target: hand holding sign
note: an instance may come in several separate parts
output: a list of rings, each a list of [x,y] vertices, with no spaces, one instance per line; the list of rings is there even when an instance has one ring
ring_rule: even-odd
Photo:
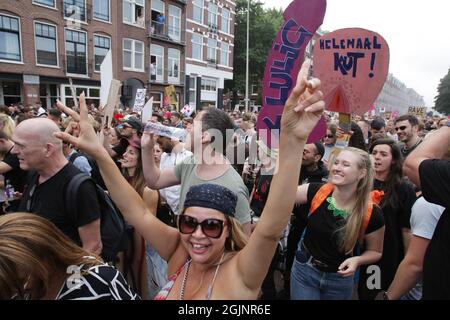
[[[384,85],[389,70],[389,49],[385,40],[378,34],[368,30],[356,28],[336,30],[323,36],[317,40],[314,52],[314,68],[315,74],[322,82],[322,88],[327,106],[326,110],[342,113],[354,113],[362,115],[370,108]]]

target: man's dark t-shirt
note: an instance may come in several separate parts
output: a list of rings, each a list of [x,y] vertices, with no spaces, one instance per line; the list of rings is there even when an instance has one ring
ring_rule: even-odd
[[[70,216],[66,208],[66,192],[68,184],[73,176],[82,172],[69,162],[51,178],[40,184],[36,184],[33,189],[34,181],[38,181],[37,174],[31,175],[27,188],[24,192],[18,211],[32,212],[46,218],[52,222],[70,238],[80,245],[81,243],[78,232],[78,228],[88,224],[100,218],[100,209],[95,187],[94,183],[90,180],[83,182],[78,189],[77,200],[77,209],[78,213],[76,217]]]
[[[450,162],[446,160],[425,160],[419,165],[419,170],[422,192],[425,199],[429,202],[437,204],[446,208],[438,222],[424,258],[423,273],[423,288],[422,299],[429,300],[450,299]]]
[[[3,160],[3,162],[9,165],[13,169],[4,174],[5,178],[5,184],[7,180],[9,180],[15,191],[22,193],[26,182],[27,172],[21,169],[18,157],[14,154],[12,154],[10,149],[6,154]]]

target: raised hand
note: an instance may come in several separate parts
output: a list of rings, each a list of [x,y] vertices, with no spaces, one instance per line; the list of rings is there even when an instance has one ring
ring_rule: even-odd
[[[296,84],[285,104],[281,122],[281,133],[296,137],[301,140],[306,140],[313,129],[319,120],[325,108],[325,103],[323,100],[323,95],[320,89],[320,80],[316,78],[309,80],[307,78],[311,62],[308,58],[303,63],[298,75]]]
[[[92,125],[91,124],[88,119],[88,110],[86,105],[85,96],[84,92],[82,92],[79,98],[80,114],[69,108],[68,108],[60,103],[56,104],[60,110],[71,116],[73,120],[78,122],[79,131],[79,135],[77,136],[68,132],[61,132],[55,133],[55,136],[60,139],[71,144],[77,148],[90,155],[95,158],[97,156],[106,151],[100,143]]]
[[[145,150],[153,150],[155,143],[154,133],[150,132],[144,131],[141,138],[141,148]]]

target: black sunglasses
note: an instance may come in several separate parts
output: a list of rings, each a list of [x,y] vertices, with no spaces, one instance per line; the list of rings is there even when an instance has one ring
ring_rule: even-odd
[[[406,129],[408,127],[406,126],[401,126],[399,127],[395,127],[396,132],[397,131],[401,130],[402,131]]]
[[[335,135],[329,134],[331,135],[325,135],[326,138],[330,138],[330,139],[335,137],[333,136]]]
[[[221,237],[223,230],[224,225],[224,221],[219,219],[206,219],[200,222],[195,218],[184,214],[179,216],[178,221],[178,227],[179,231],[183,234],[190,234],[194,233],[199,224],[203,233],[208,237],[216,239]]]

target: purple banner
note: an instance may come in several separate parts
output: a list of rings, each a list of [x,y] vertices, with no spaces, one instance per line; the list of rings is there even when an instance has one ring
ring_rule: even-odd
[[[274,41],[267,60],[263,82],[263,105],[260,113],[258,117],[257,128],[260,138],[264,140],[269,147],[278,147],[278,130],[280,129],[281,117],[285,103],[292,89],[295,85],[296,78],[301,65],[306,47],[318,28],[322,24],[326,9],[326,0],[294,0],[287,8],[284,13],[284,18],[285,22],[279,31]],[[321,139],[324,135],[326,131],[326,121],[322,118],[309,136],[308,142],[310,143]]]

